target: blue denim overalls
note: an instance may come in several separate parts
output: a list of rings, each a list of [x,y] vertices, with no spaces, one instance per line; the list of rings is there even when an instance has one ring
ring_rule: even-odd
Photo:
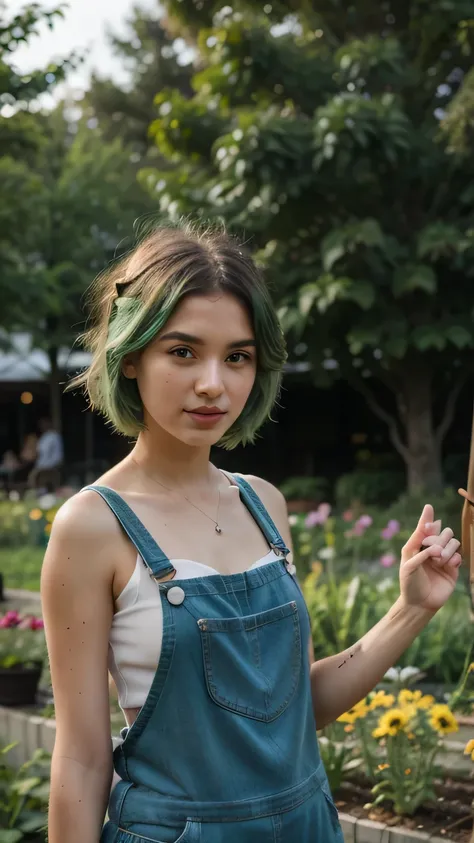
[[[124,742],[114,750],[114,766],[121,779],[112,790],[102,843],[343,843],[343,836],[318,749],[310,686],[308,647],[310,627],[306,605],[287,559],[288,550],[259,498],[247,482],[234,476],[242,499],[280,559],[241,573],[179,580],[173,579],[158,583],[163,610],[163,639],[160,659],[150,692],[132,727],[123,730]],[[154,577],[160,578],[176,570],[120,495],[105,487],[91,486],[110,506]]]

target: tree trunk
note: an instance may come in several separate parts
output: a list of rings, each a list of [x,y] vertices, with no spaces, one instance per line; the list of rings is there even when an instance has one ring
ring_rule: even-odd
[[[403,455],[406,463],[408,492],[415,493],[423,489],[438,493],[443,487],[443,478],[440,437],[434,426],[433,413],[433,374],[429,367],[417,363],[407,366],[405,377],[402,381],[398,401],[400,416],[405,429],[405,446]]]
[[[61,397],[60,374],[58,364],[58,350],[55,346],[48,348],[48,354],[50,365],[50,376],[49,380],[50,386],[50,414],[54,429],[61,433],[62,428],[62,410]]]

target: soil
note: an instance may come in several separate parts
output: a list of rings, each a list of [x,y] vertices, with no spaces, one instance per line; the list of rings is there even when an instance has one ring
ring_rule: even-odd
[[[391,826],[400,826],[437,835],[458,843],[470,843],[474,824],[474,814],[472,804],[474,800],[474,780],[470,779],[462,781],[448,778],[442,782],[438,782],[435,787],[438,798],[435,802],[428,802],[421,806],[412,817],[401,817],[394,814],[388,806],[380,805],[372,809],[362,807],[371,799],[370,788],[366,785],[355,782],[346,782],[334,793],[336,805],[339,811],[350,814],[360,819],[367,819],[385,823]]]

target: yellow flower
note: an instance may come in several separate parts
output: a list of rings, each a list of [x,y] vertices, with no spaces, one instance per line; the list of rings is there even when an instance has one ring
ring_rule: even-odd
[[[323,570],[323,566],[321,562],[322,561],[316,560],[311,563],[311,567],[312,573],[316,575],[316,577],[319,577]]]
[[[51,523],[53,522],[55,517],[57,513],[57,509],[54,508],[49,510],[46,513],[46,520]]]
[[[336,719],[339,722],[353,724],[357,719],[365,717],[369,710],[368,706],[366,705],[365,700],[362,700],[346,712]]]
[[[49,524],[46,524],[45,529],[44,528],[45,535],[49,536],[51,533],[52,528],[52,524],[51,523],[47,523]]]
[[[388,694],[384,691],[377,691],[374,695],[370,701],[369,710],[373,711],[375,709],[380,707],[389,708],[394,705],[395,699],[392,694]]]
[[[405,769],[404,773],[406,774],[404,775],[409,775],[411,772],[411,768],[406,768],[408,769]]]
[[[388,735],[395,736],[401,731],[403,731],[409,722],[410,717],[406,710],[402,708],[392,708],[379,718],[378,726],[372,733],[376,738]]]
[[[417,707],[420,709],[427,710],[435,703],[435,698],[431,695],[423,695],[417,703]]]
[[[474,662],[473,662],[469,665],[468,669],[468,673],[473,672],[474,672]]]
[[[443,704],[439,704],[432,707],[430,713],[430,724],[434,730],[443,735],[452,732],[457,731],[459,727],[456,719],[447,705]]]
[[[311,552],[311,545],[309,544],[302,544],[300,548],[300,552],[305,555]]]
[[[333,547],[335,544],[335,534],[331,532],[326,532],[325,537],[326,545],[329,547]]]
[[[41,510],[38,508],[34,508],[34,509],[30,511],[29,516],[30,519],[35,521],[41,519],[43,514]]]
[[[382,771],[385,769],[389,768],[390,765],[387,763],[382,763],[378,765],[378,769]]]
[[[465,754],[471,754],[471,758],[474,762],[474,739],[469,741],[465,748],[464,753]]]
[[[354,726],[351,724],[349,724],[345,726],[344,729],[345,732],[348,733],[352,732],[354,730]]]

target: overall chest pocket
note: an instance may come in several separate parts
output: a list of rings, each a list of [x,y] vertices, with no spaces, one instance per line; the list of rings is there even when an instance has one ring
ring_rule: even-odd
[[[238,618],[218,619],[203,618],[198,621],[201,637],[206,682],[209,695],[216,704],[228,710],[253,719],[269,722],[279,717],[288,706],[296,690],[301,670],[301,636],[297,603],[293,601],[261,613]]]

